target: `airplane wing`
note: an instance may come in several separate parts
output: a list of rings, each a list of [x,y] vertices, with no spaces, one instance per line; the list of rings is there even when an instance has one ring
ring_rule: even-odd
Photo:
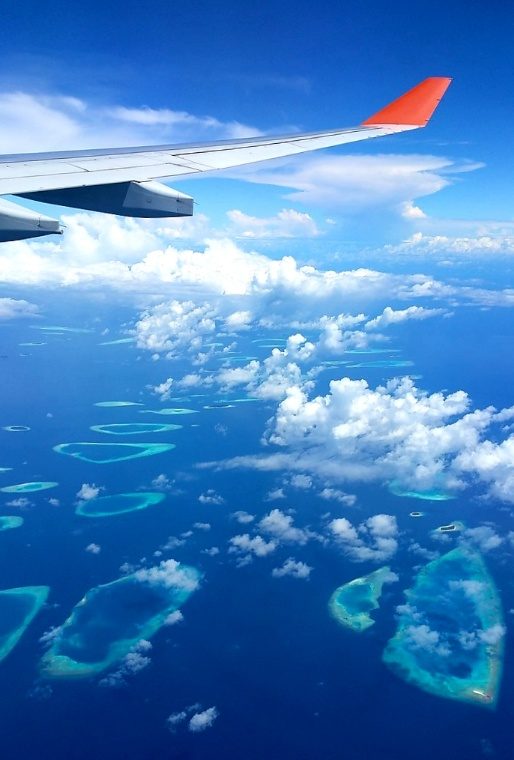
[[[193,212],[193,198],[154,180],[189,176],[330,147],[425,127],[452,80],[445,77],[432,77],[425,80],[356,127],[319,132],[284,136],[250,138],[192,145],[175,145],[0,156],[0,195],[13,195],[58,205],[137,217],[157,217],[190,216]],[[0,241],[19,239],[62,232],[59,222],[0,199]]]

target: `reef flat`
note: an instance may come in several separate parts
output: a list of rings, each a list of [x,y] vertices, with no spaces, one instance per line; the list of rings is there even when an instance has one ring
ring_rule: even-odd
[[[180,608],[198,587],[201,575],[195,568],[180,564],[172,559],[153,568],[138,571],[107,584],[95,587],[87,592],[85,596],[74,608],[41,661],[41,672],[44,678],[68,679],[94,676],[123,659],[137,644],[141,639],[149,639],[162,627],[170,614]]]
[[[372,360],[349,364],[347,368],[390,368],[394,369],[399,368],[404,368],[414,366],[414,362],[409,360],[391,359],[384,360]]]
[[[493,708],[496,704],[502,674],[505,630],[502,607],[497,589],[480,554],[467,547],[458,547],[426,565],[416,576],[413,587],[405,592],[406,602],[400,609],[397,631],[384,650],[383,661],[399,677],[425,691],[440,697],[453,699]]]
[[[49,587],[45,586],[30,586],[28,587],[14,588],[0,591],[0,662],[10,653],[43,605],[48,597]]]
[[[113,424],[95,425],[91,426],[89,430],[96,432],[113,435],[130,435],[152,433],[168,432],[179,429],[183,426],[178,425],[159,423],[111,423]]]
[[[151,456],[167,452],[175,448],[175,444],[153,443],[124,443],[108,444],[84,442],[78,442],[76,443],[65,443],[54,446],[53,450],[58,453],[67,455],[80,460],[97,464],[104,464]]]
[[[103,496],[79,502],[76,510],[76,514],[86,517],[102,517],[113,516],[141,510],[160,503],[165,500],[166,496],[161,492],[139,492],[137,493],[125,493],[107,496]]]
[[[197,410],[193,410],[188,408],[165,408],[157,410],[140,410],[140,414],[156,414],[165,416],[182,415],[197,413]]]
[[[6,426],[2,427],[2,430],[9,432],[25,432],[30,431],[30,427],[23,425],[9,425],[11,426]]]
[[[5,531],[10,529],[14,529],[22,526],[24,521],[22,517],[18,516],[0,516],[0,532]]]
[[[29,482],[7,486],[0,488],[0,491],[4,493],[31,493],[51,489],[58,486],[58,482]]]
[[[385,566],[365,576],[353,580],[337,588],[329,600],[329,609],[331,614],[337,622],[355,631],[360,632],[372,626],[375,622],[370,613],[379,607],[379,600],[382,594],[384,583],[389,582],[393,577],[389,566]]]
[[[403,488],[400,484],[396,482],[389,483],[389,490],[393,495],[401,497],[410,498],[428,501],[447,501],[457,498],[452,494],[439,489],[423,490],[411,490]]]
[[[98,407],[109,408],[125,407],[136,406],[140,406],[145,405],[140,402],[126,401],[119,401],[113,400],[115,401],[104,401],[96,402],[94,405]]]

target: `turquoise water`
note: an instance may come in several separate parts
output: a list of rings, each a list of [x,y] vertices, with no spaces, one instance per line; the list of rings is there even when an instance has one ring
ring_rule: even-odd
[[[128,443],[110,444],[83,442],[65,443],[54,446],[53,450],[58,453],[67,455],[83,461],[99,464],[103,464],[151,456],[168,452],[175,448],[175,444],[161,443]]]
[[[139,402],[127,401],[102,401],[100,402],[96,402],[94,405],[98,407],[113,408],[120,407],[136,406],[140,406],[145,405]]]
[[[50,489],[58,486],[58,482],[27,482],[25,483],[17,484],[0,488],[0,491],[6,493],[31,493]]]
[[[129,338],[123,338],[106,341],[102,342],[98,345],[103,346],[110,346],[117,345],[130,344],[135,342],[135,339],[131,337],[127,337]]]
[[[355,363],[348,364],[348,368],[389,368],[396,369],[414,366],[414,362],[408,360],[385,359],[387,360],[378,360]]]
[[[45,602],[50,589],[46,586],[35,586],[7,589],[0,592],[0,661],[4,659],[12,650]]]
[[[413,587],[405,592],[407,604],[402,607],[399,615],[397,631],[387,645],[383,655],[384,662],[401,678],[423,690],[438,696],[491,707],[496,705],[503,668],[503,637],[489,643],[483,638],[485,633],[504,623],[503,612],[497,589],[480,554],[466,547],[459,547],[426,565],[416,576]]]
[[[149,433],[153,433],[168,432],[182,428],[180,425],[151,423],[114,423],[112,424],[96,425],[90,426],[90,430],[106,434],[117,435],[131,435]]]
[[[24,521],[22,517],[18,516],[0,516],[0,532],[11,529],[14,529],[22,526]]]
[[[140,413],[143,414],[156,414],[165,416],[184,415],[190,414],[197,413],[197,410],[193,410],[188,408],[165,408],[157,410],[141,410]]]
[[[375,621],[370,614],[379,607],[379,600],[382,594],[383,586],[391,577],[390,567],[385,566],[365,576],[353,580],[337,588],[329,600],[329,610],[334,619],[344,626],[358,632],[363,631],[374,625]]]
[[[389,492],[396,496],[416,499],[430,501],[448,501],[456,498],[456,496],[448,492],[446,492],[440,489],[420,490],[419,491],[406,489],[396,482],[392,482],[389,486]]]
[[[96,675],[123,659],[142,639],[149,639],[161,628],[170,614],[180,608],[198,586],[200,575],[196,568],[179,565],[183,582],[179,585],[169,582],[163,573],[162,581],[155,582],[146,580],[137,572],[107,584],[97,586],[88,591],[85,596],[74,608],[48,651],[41,660],[41,674],[47,678],[78,678]]]
[[[141,492],[137,493],[125,493],[107,496],[103,496],[80,502],[76,509],[76,514],[86,517],[103,517],[112,516],[145,509],[151,506],[161,503],[166,497],[164,493],[160,492]]]

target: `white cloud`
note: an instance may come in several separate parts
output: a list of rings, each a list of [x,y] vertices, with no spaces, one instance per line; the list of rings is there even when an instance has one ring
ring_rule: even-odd
[[[94,543],[90,543],[87,547],[86,545],[85,551],[94,555],[98,555],[101,551],[101,546],[98,544]]]
[[[165,353],[167,357],[171,358],[186,351],[193,352],[198,351],[202,346],[204,337],[212,335],[216,328],[215,313],[212,307],[207,304],[199,306],[192,301],[174,301],[167,303],[162,303],[146,311],[136,324],[136,338],[137,346],[158,354]],[[164,394],[169,390],[167,386],[168,380],[163,384]]]
[[[231,223],[230,233],[238,237],[253,239],[266,238],[273,238],[318,237],[320,231],[312,217],[307,213],[297,211],[293,209],[283,209],[274,216],[270,217],[257,217],[249,215],[239,210],[235,209],[229,211],[227,215]]]
[[[244,555],[250,560],[252,555],[261,558],[266,556],[274,551],[279,544],[274,539],[267,541],[259,535],[252,537],[248,533],[234,536],[229,540],[230,547],[228,553],[235,553]]]
[[[171,395],[172,386],[174,381],[172,377],[169,377],[161,383],[155,386],[150,386],[151,390],[155,395],[159,396],[162,401],[168,400]]]
[[[309,539],[311,535],[308,531],[295,527],[291,515],[287,515],[279,509],[273,509],[259,521],[259,526],[260,530],[280,542],[293,543],[304,545]]]
[[[218,710],[213,706],[201,712],[196,713],[190,718],[188,726],[189,731],[196,733],[201,732],[212,726],[214,722],[219,716]]]
[[[167,626],[172,626],[183,621],[184,617],[183,613],[179,610],[175,610],[167,616],[163,624]]]
[[[448,645],[442,642],[440,632],[430,629],[429,625],[423,624],[418,625],[411,625],[406,628],[406,642],[414,649],[424,649],[430,652],[434,652],[440,656],[450,656],[450,650]]]
[[[199,495],[198,500],[201,504],[208,505],[220,505],[225,503],[225,499],[213,489],[209,489]]]
[[[412,306],[402,310],[395,310],[388,306],[384,310],[382,314],[367,322],[365,326],[365,330],[379,329],[410,320],[422,320],[448,314],[447,310],[443,309],[428,309],[424,307]]]
[[[255,516],[243,510],[238,510],[231,515],[236,520],[241,524],[247,524],[252,522],[255,520]]]
[[[175,560],[170,559],[162,562],[157,566],[138,570],[135,574],[137,580],[152,585],[162,585],[168,588],[175,587],[182,588],[189,591],[193,591],[197,589],[199,585],[198,578],[190,572],[189,568],[183,566]]]
[[[278,578],[287,576],[299,579],[308,579],[313,568],[303,562],[294,560],[293,558],[288,558],[281,567],[274,568],[272,572],[272,576]]]
[[[84,501],[87,501],[98,497],[101,489],[94,484],[83,483],[76,495],[78,498]]]
[[[288,189],[285,199],[311,206],[322,206],[325,210],[334,209],[339,212],[354,213],[364,211],[374,207],[385,207],[412,217],[414,208],[413,200],[436,193],[449,185],[451,175],[465,168],[478,168],[478,165],[459,165],[450,159],[431,155],[403,155],[399,154],[377,155],[333,155],[307,156],[300,160],[278,162],[273,165],[250,167],[238,171],[237,175],[253,182],[275,185]]]
[[[357,561],[374,561],[381,562],[390,559],[396,552],[398,548],[398,528],[395,516],[384,514],[375,514],[356,527],[345,517],[333,519],[329,524],[329,529],[332,535],[338,542],[350,559]]]
[[[494,529],[487,525],[484,525],[473,528],[466,529],[463,533],[464,538],[477,545],[481,551],[485,553],[493,550],[499,547],[503,543],[504,539],[496,533]],[[512,495],[509,500],[513,500]]]
[[[101,107],[73,97],[17,91],[0,93],[0,108],[3,118],[0,127],[0,142],[4,153],[31,152],[36,144],[39,151],[100,147],[125,146],[188,141],[217,138],[235,138],[261,134],[258,129],[235,121],[223,122],[211,116],[197,116],[181,110],[141,108],[128,108],[116,105]]]
[[[28,317],[33,317],[39,314],[39,306],[22,299],[5,298],[0,298],[0,320],[7,320]]]

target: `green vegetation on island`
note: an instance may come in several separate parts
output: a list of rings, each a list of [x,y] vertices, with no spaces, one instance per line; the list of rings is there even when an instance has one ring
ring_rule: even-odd
[[[426,565],[416,576],[413,587],[405,592],[406,603],[400,607],[397,631],[387,644],[383,656],[384,663],[402,679],[431,694],[493,708],[495,707],[502,675],[505,631],[502,607],[497,589],[480,554],[468,547],[462,545]]]

